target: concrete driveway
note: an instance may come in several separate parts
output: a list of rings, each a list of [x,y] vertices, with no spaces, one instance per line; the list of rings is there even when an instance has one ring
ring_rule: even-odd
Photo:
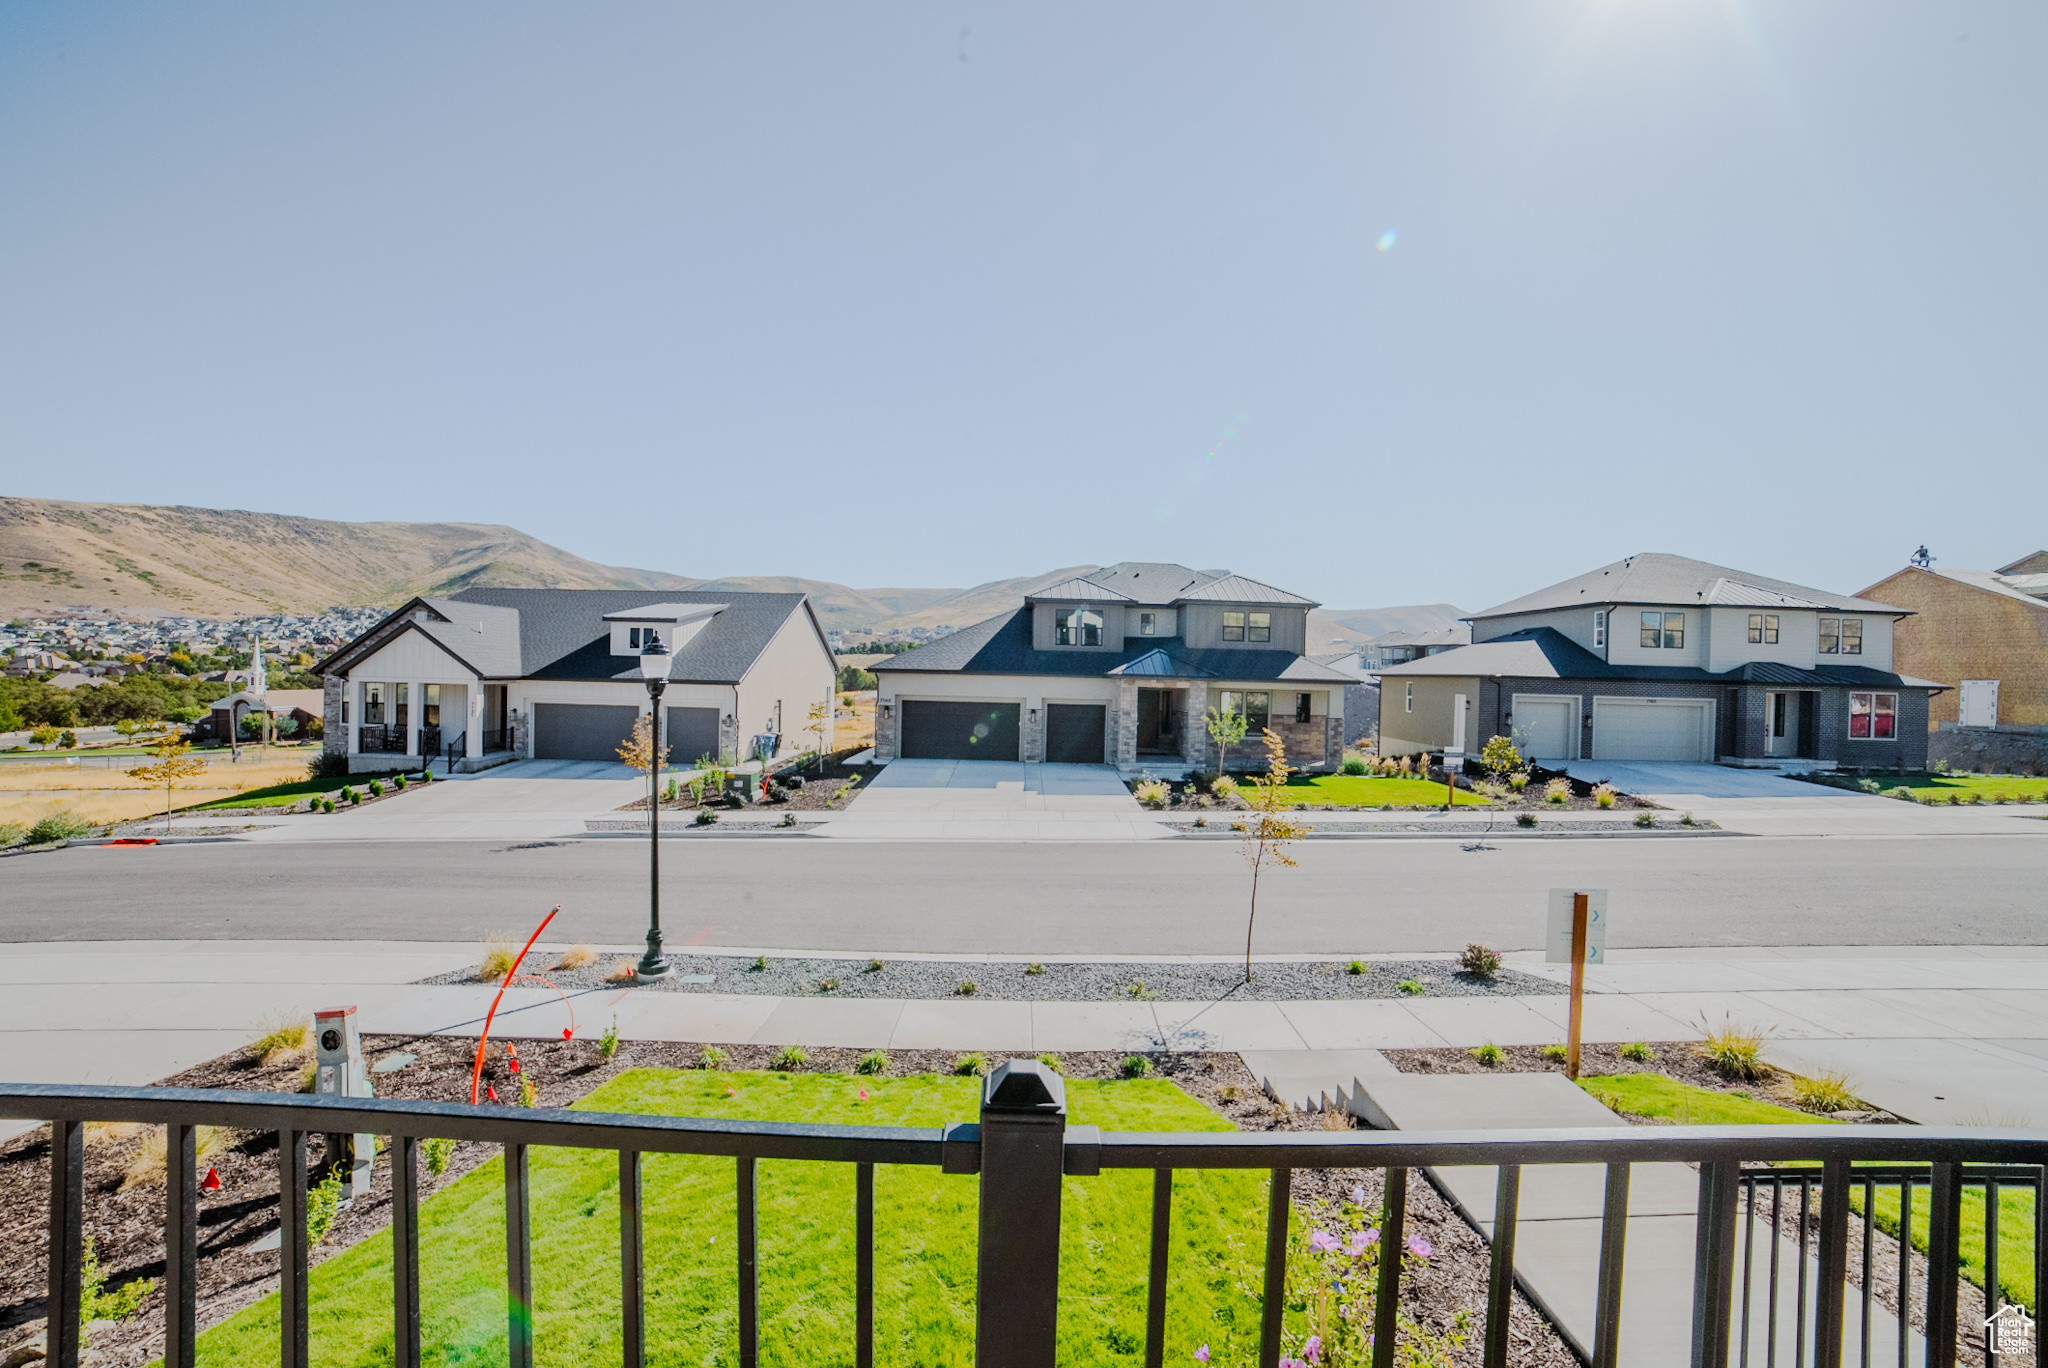
[[[646,778],[620,763],[534,760],[516,762],[472,775],[438,777],[424,790],[330,815],[293,815],[268,830],[250,833],[250,839],[271,841],[370,840],[520,840],[585,834],[585,819],[606,816],[645,794]]]
[[[1573,777],[1590,783],[1609,782],[1620,790],[1734,830],[1759,835],[1836,836],[1967,835],[2048,835],[2048,807],[2029,805],[1935,808],[1785,777],[1777,772],[1706,764],[1595,760],[1570,762],[1564,767]]]
[[[819,828],[822,836],[844,839],[929,840],[1144,840],[1170,835],[1133,797],[1113,766],[915,759],[893,761],[840,815]]]

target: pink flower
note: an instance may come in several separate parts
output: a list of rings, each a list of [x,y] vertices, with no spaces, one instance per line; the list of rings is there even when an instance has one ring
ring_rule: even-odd
[[[1322,1343],[1318,1334],[1311,1334],[1304,1343],[1303,1350],[1303,1360],[1309,1364],[1315,1364],[1319,1359]]]
[[[1193,1357],[1197,1362],[1206,1363],[1210,1360],[1210,1353],[1209,1346],[1205,1343],[1194,1352]]]
[[[1310,1237],[1310,1245],[1318,1251],[1326,1253],[1336,1251],[1339,1247],[1339,1243],[1335,1237],[1322,1230],[1315,1230]]]
[[[1355,1257],[1361,1255],[1379,1240],[1379,1231],[1374,1227],[1354,1232],[1348,1247],[1349,1253]]]
[[[1365,1200],[1365,1190],[1362,1184],[1354,1186],[1350,1194],[1350,1200],[1352,1204],[1362,1206]]]
[[[868,1101],[870,1096],[869,1092],[865,1087],[858,1090],[858,1099],[863,1102]]]
[[[1421,1259],[1428,1259],[1433,1254],[1433,1247],[1429,1241],[1417,1235],[1410,1235],[1406,1241],[1406,1248],[1409,1253]]]

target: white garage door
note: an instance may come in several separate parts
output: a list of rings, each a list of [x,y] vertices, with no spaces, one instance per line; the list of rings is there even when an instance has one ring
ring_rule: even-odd
[[[1699,700],[1594,699],[1593,759],[1711,763],[1711,703]]]
[[[1578,699],[1570,697],[1524,695],[1516,694],[1512,700],[1513,738],[1524,755],[1537,759],[1578,759],[1577,733]]]

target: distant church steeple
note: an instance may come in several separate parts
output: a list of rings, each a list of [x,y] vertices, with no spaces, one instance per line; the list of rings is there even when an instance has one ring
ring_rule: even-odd
[[[255,637],[251,675],[247,692],[261,696],[267,693],[267,683],[260,632]]]

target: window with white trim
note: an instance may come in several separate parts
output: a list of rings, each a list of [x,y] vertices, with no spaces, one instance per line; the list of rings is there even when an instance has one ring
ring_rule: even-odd
[[[1605,649],[1607,642],[1607,610],[1596,610],[1594,615],[1593,638],[1593,645],[1595,649]]]
[[[1100,614],[1094,611],[1077,607],[1060,613],[1056,619],[1055,644],[1059,646],[1101,646],[1102,619]]]
[[[1848,738],[1855,739],[1896,740],[1897,693],[1872,693],[1852,692],[1849,696]]]
[[[1773,614],[1749,614],[1748,619],[1748,642],[1752,644],[1778,644],[1780,631],[1780,616]]]

